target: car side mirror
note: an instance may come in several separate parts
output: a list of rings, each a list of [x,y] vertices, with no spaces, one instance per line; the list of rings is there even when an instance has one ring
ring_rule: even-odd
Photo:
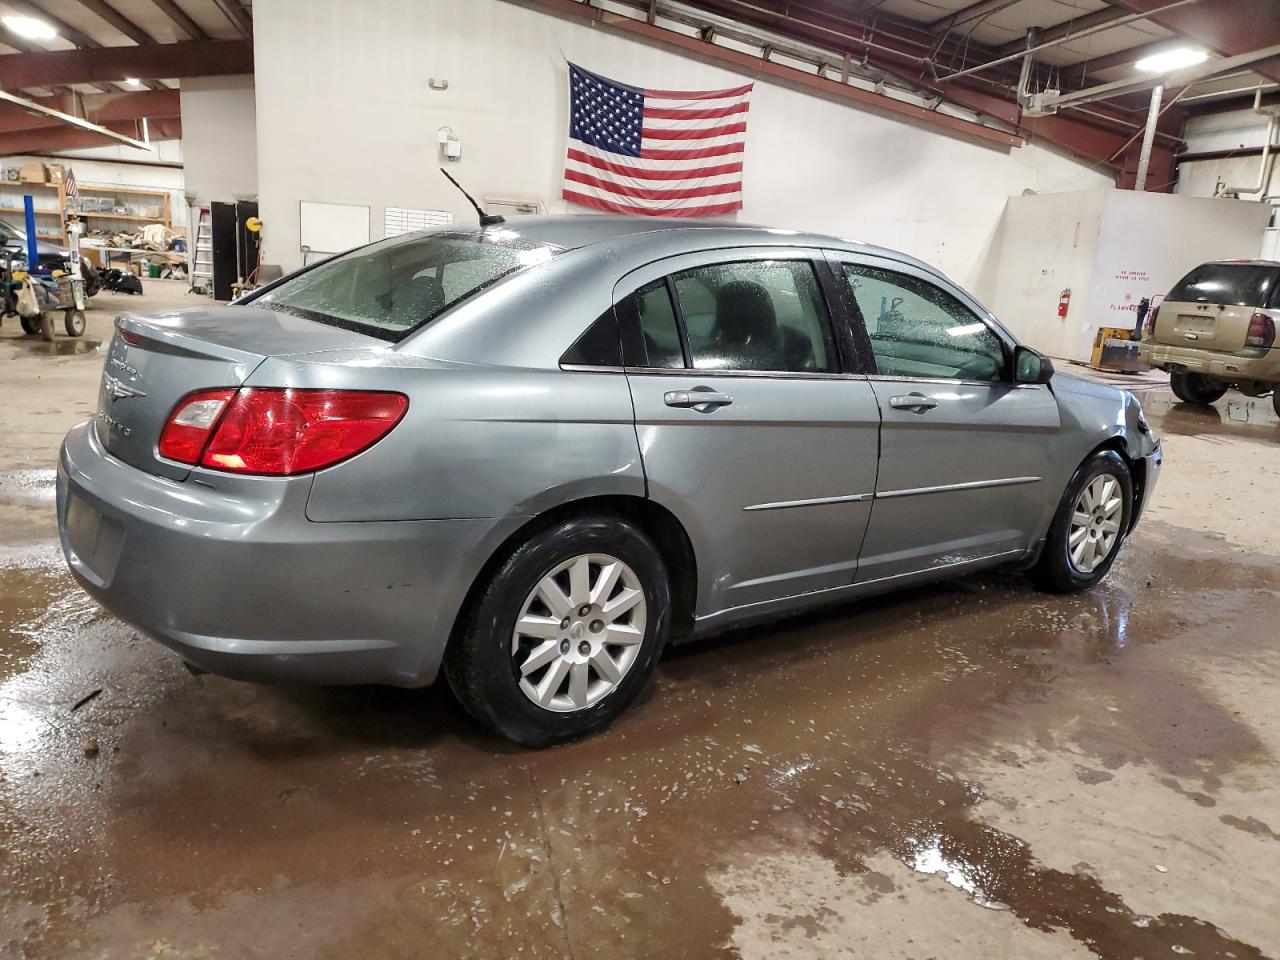
[[[1014,379],[1016,383],[1025,384],[1047,384],[1054,375],[1055,370],[1052,360],[1031,348],[1023,346],[1018,346],[1015,351],[1014,360]]]

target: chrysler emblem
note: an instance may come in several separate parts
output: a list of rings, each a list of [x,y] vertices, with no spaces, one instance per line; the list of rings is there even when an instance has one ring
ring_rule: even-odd
[[[146,397],[145,392],[137,389],[110,375],[106,375],[103,380],[106,391],[113,401],[133,397]]]

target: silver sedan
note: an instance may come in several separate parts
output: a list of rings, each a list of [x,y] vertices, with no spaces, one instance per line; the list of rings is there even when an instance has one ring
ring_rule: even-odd
[[[442,672],[474,717],[521,744],[548,745],[600,730],[639,692],[665,646],[758,620],[999,565],[1017,565],[1048,591],[1088,589],[1105,575],[1158,479],[1161,450],[1132,394],[1054,372],[1051,361],[1020,343],[972,297],[922,262],[889,250],[833,238],[736,225],[601,217],[549,217],[386,239],[297,272],[231,306],[119,317],[105,366],[97,416],[68,433],[60,454],[58,509],[63,548],[74,575],[103,605],[202,669],[247,679],[424,686]]]

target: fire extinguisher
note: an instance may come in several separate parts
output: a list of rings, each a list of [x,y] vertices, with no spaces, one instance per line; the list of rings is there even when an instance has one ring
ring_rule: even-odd
[[[1061,292],[1057,309],[1057,315],[1061,320],[1067,317],[1071,296],[1071,292],[1069,288]]]

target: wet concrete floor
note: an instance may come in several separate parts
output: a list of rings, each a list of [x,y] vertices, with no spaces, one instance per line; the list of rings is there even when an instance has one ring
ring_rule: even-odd
[[[588,742],[543,752],[524,752],[478,731],[441,688],[418,691],[259,687],[186,672],[175,657],[99,610],[67,577],[53,536],[43,434],[28,437],[0,472],[0,584],[0,957],[1010,957],[1280,957],[1280,563],[1280,422],[1259,404],[1244,413],[1187,411],[1158,389],[1143,395],[1169,451],[1159,498],[1104,585],[1082,596],[1045,597],[1010,572],[975,576],[671,651],[648,689],[614,728]],[[101,358],[74,356],[90,395]]]

